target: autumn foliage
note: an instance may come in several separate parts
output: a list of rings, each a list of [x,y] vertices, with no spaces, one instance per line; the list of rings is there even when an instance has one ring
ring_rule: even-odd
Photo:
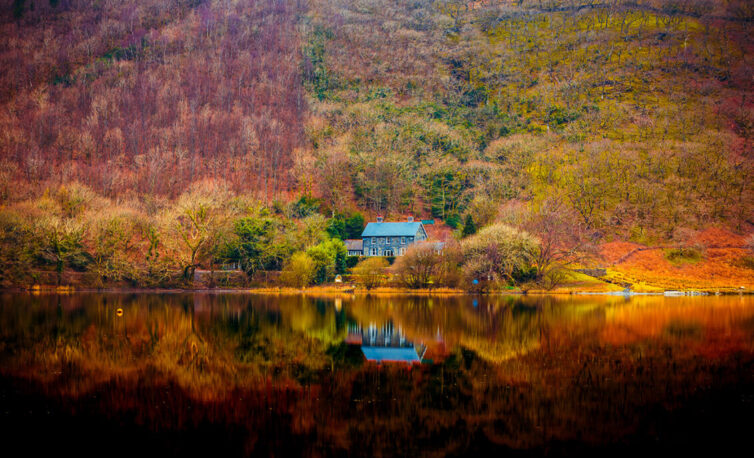
[[[750,288],[754,287],[754,270],[746,263],[748,249],[745,243],[745,238],[718,228],[712,228],[692,235],[685,244],[650,247],[622,242],[607,243],[601,247],[604,262],[612,269],[616,271],[615,278],[630,283],[642,283],[646,286],[663,289],[673,289],[714,288],[729,289]],[[678,247],[688,247],[699,255],[686,259],[667,256],[671,250],[678,250]]]
[[[270,199],[291,186],[289,171],[294,150],[302,145],[306,103],[301,83],[299,43],[295,19],[303,9],[301,2],[268,0],[231,2],[192,0],[111,1],[93,3],[76,1],[21,3],[20,12],[12,14],[9,4],[0,11],[0,145],[4,193],[36,192],[45,185],[80,181],[109,196],[129,192],[177,196],[191,183],[209,177],[222,177],[239,190],[253,190]],[[22,189],[10,188],[10,182],[24,182]]]
[[[255,211],[229,209],[234,218],[271,211],[312,229],[303,245],[314,245],[326,218],[344,218],[353,213],[401,219],[407,214],[437,220],[435,239],[451,240],[500,223],[530,233],[542,244],[535,261],[538,281],[547,271],[553,277],[603,243],[606,263],[622,264],[653,255],[658,268],[704,276],[718,273],[701,269],[719,248],[708,247],[700,263],[664,266],[667,256],[640,248],[711,245],[688,237],[715,226],[742,236],[754,231],[754,89],[752,71],[754,13],[746,1],[541,1],[377,0],[366,2],[339,0],[191,0],[57,1],[3,0],[0,7],[0,203],[13,214],[3,222],[8,239],[47,240],[34,259],[20,258],[11,246],[2,254],[12,269],[44,261],[56,269],[96,270],[101,278],[132,278],[125,260],[140,257],[153,275],[162,276],[168,256],[189,278],[198,267],[214,268],[213,260],[228,256],[219,249],[227,238],[242,237],[245,249],[264,260],[243,266],[245,273],[280,268],[296,249],[277,249],[287,231],[276,225],[263,241],[255,240],[256,221],[240,236],[229,226],[216,234],[184,209],[179,197],[206,182],[221,182],[225,193],[255,202]],[[142,222],[87,221],[75,208],[46,210],[48,198],[78,185],[119,211],[152,217],[170,213],[180,222],[144,230]],[[745,251],[730,256],[730,283],[741,283],[754,261]],[[159,253],[157,247],[168,234],[188,247],[188,253]],[[25,206],[41,217],[31,233],[19,222]],[[127,243],[112,235],[137,227],[140,244]],[[634,258],[622,259],[629,247],[640,249]]]

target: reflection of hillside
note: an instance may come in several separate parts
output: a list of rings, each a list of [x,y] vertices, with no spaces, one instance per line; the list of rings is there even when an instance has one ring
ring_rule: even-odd
[[[326,352],[329,347],[345,341],[347,321],[365,325],[391,322],[400,327],[407,339],[427,345],[430,359],[441,360],[455,347],[464,346],[492,363],[531,352],[564,328],[570,334],[577,332],[593,334],[599,328],[607,340],[626,339],[619,334],[629,327],[638,335],[658,335],[666,325],[641,322],[650,316],[635,307],[603,306],[594,298],[508,297],[459,297],[437,298],[420,296],[342,298],[338,311],[332,299],[297,296],[273,296],[234,294],[171,294],[167,295],[90,294],[65,296],[7,296],[0,318],[4,345],[15,350],[10,357],[6,350],[2,359],[14,358],[5,366],[35,378],[53,379],[71,366],[91,375],[84,384],[137,373],[148,369],[172,376],[182,385],[206,396],[269,377],[302,381],[323,368],[333,364]],[[125,309],[122,318],[114,315],[117,308]],[[622,299],[609,298],[610,303],[620,304]]]
[[[404,331],[409,339],[426,342],[442,342],[447,349],[460,345],[474,351],[489,362],[497,362],[526,353],[538,347],[542,330],[556,322],[578,319],[598,306],[593,299],[565,300],[552,297],[492,296],[483,296],[476,298],[465,296],[438,299],[424,296],[413,297],[368,298],[348,304],[348,314],[356,321],[362,323],[381,323],[392,321]]]
[[[179,432],[187,436],[222,430],[222,438],[240,450],[265,455],[267,445],[294,455],[353,454],[363,449],[378,455],[427,451],[442,455],[468,450],[470,436],[484,450],[500,452],[500,447],[537,450],[575,440],[580,444],[609,444],[611,440],[674,427],[694,439],[702,426],[729,425],[737,418],[728,412],[750,411],[740,394],[753,388],[754,302],[749,298],[616,298],[478,297],[445,298],[409,297],[343,299],[338,311],[333,301],[291,296],[266,297],[237,294],[165,295],[79,294],[68,296],[2,296],[0,303],[0,388],[25,396],[0,396],[0,408],[15,402],[13,411],[28,412],[27,405],[77,413],[102,421],[143,425],[149,431]],[[407,341],[428,342],[431,363],[412,366],[363,364],[364,356],[343,343],[350,329],[390,322],[394,328],[374,336],[375,343],[402,345]],[[704,415],[677,426],[686,417],[667,409],[696,401]],[[718,393],[731,393],[730,401]],[[199,425],[216,425],[202,431]]]
[[[428,297],[354,298],[342,300],[338,311],[332,300],[295,296],[266,296],[235,294],[107,294],[6,296],[0,317],[5,348],[3,358],[15,374],[50,381],[74,370],[88,374],[70,389],[85,392],[88,386],[116,377],[133,377],[145,371],[164,374],[201,397],[220,395],[235,386],[246,386],[268,378],[283,380],[305,381],[332,364],[327,348],[345,341],[347,321],[364,324],[392,322],[399,326],[407,339],[427,345],[430,359],[441,360],[456,346],[466,347],[488,361],[500,361],[538,348],[541,331],[575,307],[559,308],[552,299],[489,297],[474,299],[467,297],[436,298]],[[125,310],[122,318],[115,315],[117,308]]]
[[[196,297],[192,295],[88,295],[23,297],[23,305],[15,306],[13,297],[5,302],[0,318],[2,341],[13,352],[3,351],[4,368],[12,368],[16,375],[45,380],[60,378],[72,372],[87,375],[70,388],[77,392],[114,377],[134,377],[143,372],[162,374],[173,379],[200,397],[220,395],[237,386],[247,386],[269,377],[299,379],[324,367],[326,343],[339,340],[338,334],[345,335],[344,318],[335,316],[335,312],[320,304],[303,303],[298,299],[250,303],[249,298],[238,295]],[[125,310],[121,318],[114,314],[117,308]]]
[[[751,319],[754,315],[750,300],[739,296],[714,297],[639,298],[621,306],[607,308],[605,312],[606,320],[600,331],[600,340],[616,345],[622,345],[649,339],[661,339],[674,342],[674,346],[709,346],[709,339],[715,339],[714,345],[719,343],[722,335],[727,340],[746,340],[748,332],[740,327],[740,323]],[[715,351],[722,350],[717,344]]]
[[[301,382],[315,377],[317,372],[334,364],[327,348],[345,341],[347,321],[362,324],[391,322],[400,327],[407,339],[425,345],[430,359],[440,362],[457,345],[472,350],[487,361],[497,362],[538,349],[543,332],[560,322],[584,318],[580,310],[591,310],[595,304],[578,305],[570,301],[566,307],[553,298],[471,297],[434,298],[430,297],[343,298],[337,311],[332,299],[297,296],[273,296],[234,294],[170,294],[166,295],[87,294],[66,296],[8,296],[0,317],[4,344],[17,350],[10,355],[5,351],[2,359],[13,358],[4,366],[13,368],[16,374],[46,380],[56,379],[73,368],[88,375],[70,389],[84,392],[88,386],[116,377],[130,377],[148,370],[174,378],[180,385],[202,397],[221,395],[236,386],[247,386],[268,378]],[[121,318],[114,313],[117,308],[125,310]]]

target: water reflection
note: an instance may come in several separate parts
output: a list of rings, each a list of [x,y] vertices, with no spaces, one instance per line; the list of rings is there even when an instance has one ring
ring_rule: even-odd
[[[367,361],[378,363],[404,363],[413,364],[421,362],[427,347],[422,343],[416,344],[408,339],[400,327],[396,328],[390,320],[378,326],[371,322],[367,327],[354,322],[348,324],[348,335],[345,342],[350,345],[358,345]]]
[[[752,426],[751,412],[754,387],[754,298],[740,297],[667,298],[563,297],[447,297],[363,296],[319,297],[203,294],[109,294],[37,295],[7,294],[0,296],[0,373],[4,430],[20,432],[39,428],[62,441],[81,434],[79,428],[99,432],[87,440],[93,445],[128,427],[135,450],[146,445],[172,454],[221,440],[226,454],[421,454],[468,454],[512,449],[543,453],[658,449],[664,447],[732,446],[743,441],[745,429]],[[53,442],[25,444],[44,448]]]

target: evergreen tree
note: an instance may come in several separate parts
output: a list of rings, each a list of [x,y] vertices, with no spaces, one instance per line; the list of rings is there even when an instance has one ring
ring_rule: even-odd
[[[341,214],[337,216],[328,220],[328,225],[326,231],[331,238],[338,238],[344,241],[348,236],[345,222]]]
[[[361,213],[355,212],[350,217],[345,220],[345,227],[347,238],[354,239],[360,239],[363,231],[365,221],[364,217]]]
[[[471,214],[467,214],[462,231],[462,236],[465,237],[475,234],[477,232],[477,228],[472,218]]]
[[[446,218],[444,223],[453,229],[457,229],[461,222],[461,219],[459,215],[455,213],[453,213],[449,215]]]

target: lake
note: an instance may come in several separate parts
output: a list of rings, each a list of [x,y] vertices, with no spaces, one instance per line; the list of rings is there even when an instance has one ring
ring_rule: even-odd
[[[21,448],[28,454],[75,452],[80,455],[112,455],[307,456],[588,455],[652,453],[726,453],[747,445],[754,422],[754,297],[466,296],[348,296],[260,295],[233,293],[150,293],[0,294],[0,426],[5,451]]]

